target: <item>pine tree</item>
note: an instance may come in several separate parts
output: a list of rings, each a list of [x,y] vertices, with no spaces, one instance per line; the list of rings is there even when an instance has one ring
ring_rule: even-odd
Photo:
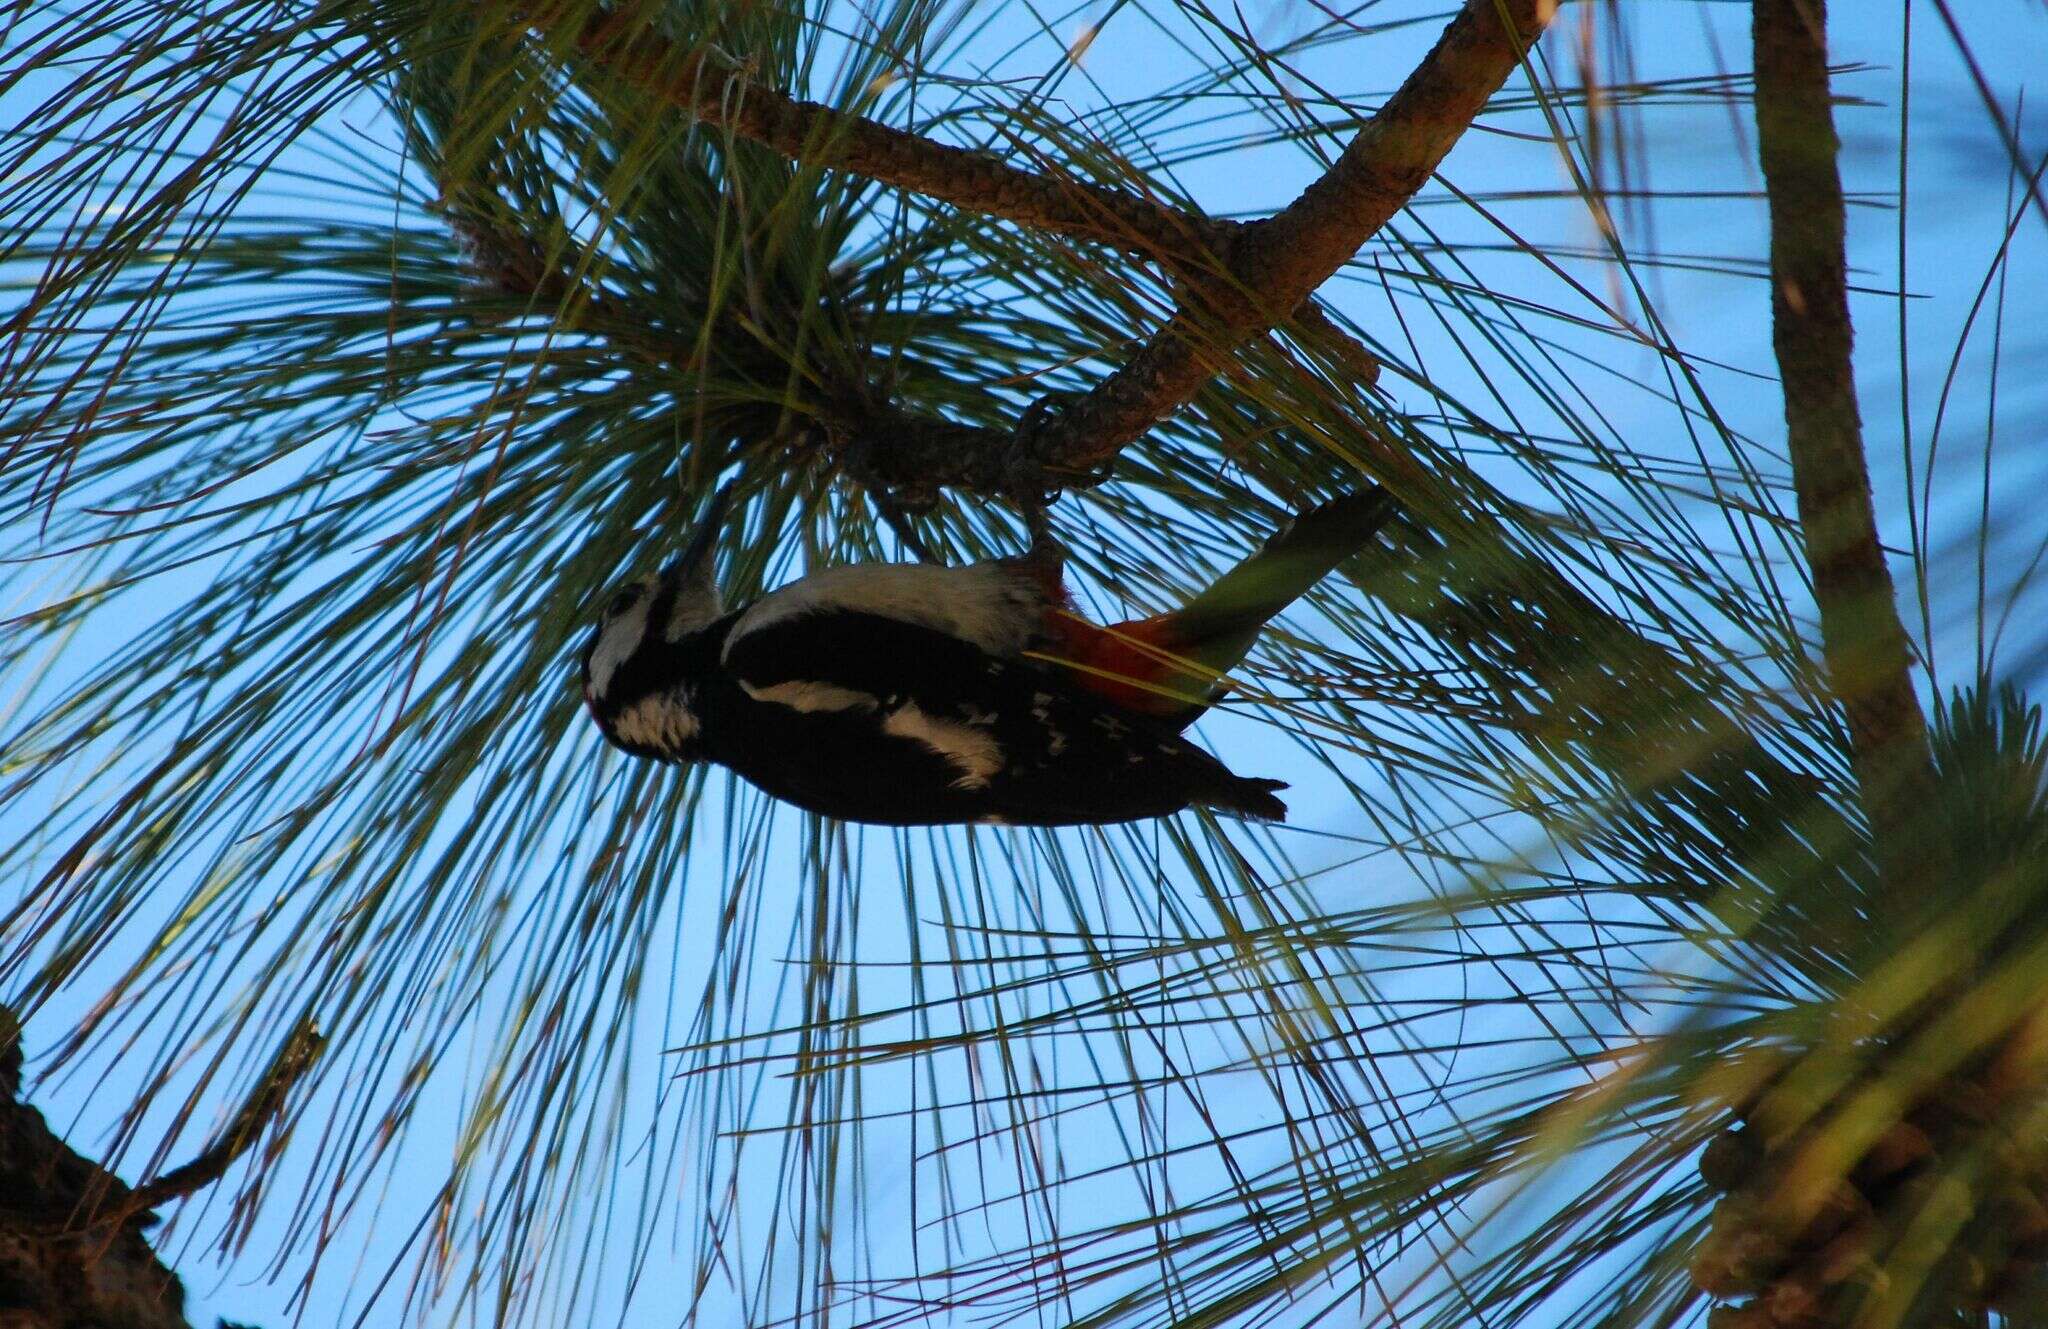
[[[345,1290],[341,1315],[582,1323],[648,1311],[672,1321],[873,1325],[1012,1317],[1082,1325],[1664,1323],[1923,1325],[2046,1318],[2048,755],[2038,709],[1997,668],[2001,613],[1984,577],[1961,593],[1918,520],[1873,496],[1857,368],[1824,0],[1754,0],[1753,74],[1634,79],[1627,66],[1660,17],[1538,0],[1274,11],[1133,3],[1062,16],[943,0],[858,5],[476,0],[119,0],[19,10],[5,40],[7,349],[0,362],[0,493],[10,594],[0,755],[0,997],[26,1024],[0,1064],[0,1193],[0,1322],[177,1324],[182,1304],[146,1242],[156,1210],[271,1279]],[[578,709],[573,666],[607,586],[658,561],[723,481],[740,495],[718,561],[742,592],[833,562],[1016,553],[1045,497],[1086,608],[1111,617],[1173,604],[1314,500],[1378,482],[1402,505],[1391,536],[1297,605],[1256,649],[1211,742],[1294,752],[1306,797],[1285,829],[1201,814],[1103,829],[886,831],[804,817],[717,771],[655,768],[604,750]],[[1760,263],[1663,251],[1655,223],[1686,203],[1643,125],[1703,98],[1730,106],[1727,152],[1757,152]],[[1753,348],[1689,345],[1658,294],[1665,275],[1706,265],[1771,317],[1784,434],[1753,440],[1725,412]],[[2000,317],[2011,237],[2041,201],[2038,176],[1953,12],[1933,8],[1986,95],[2013,221],[1984,290]],[[72,1155],[15,1094],[25,1047],[52,1101],[94,1099],[112,1134]],[[1974,593],[1977,655],[1964,688],[1936,689],[1934,624]],[[1591,245],[1539,240],[1510,218],[1529,193],[1570,204]],[[1201,186],[1222,159],[1257,212],[1226,217]],[[1116,63],[1139,29],[1180,64],[1156,76]],[[1987,437],[1979,559],[1999,541]]]

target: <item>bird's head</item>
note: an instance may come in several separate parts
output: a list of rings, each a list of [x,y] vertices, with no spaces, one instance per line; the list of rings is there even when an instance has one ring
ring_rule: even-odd
[[[657,664],[661,652],[715,621],[723,611],[711,553],[731,491],[730,484],[718,492],[686,548],[657,575],[643,575],[623,585],[610,596],[582,657],[584,701],[596,711],[628,699],[621,694],[628,686],[628,677]]]

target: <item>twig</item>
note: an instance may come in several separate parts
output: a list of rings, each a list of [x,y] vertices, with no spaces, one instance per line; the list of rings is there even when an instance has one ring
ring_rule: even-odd
[[[745,67],[704,48],[680,48],[649,31],[639,15],[600,9],[578,21],[565,16],[559,8],[534,5],[523,10],[528,25],[542,37],[564,39],[613,74],[663,98],[702,123],[715,125],[809,165],[846,170],[976,212],[1059,234],[1101,241],[1166,261],[1226,252],[1237,224],[1209,219],[1124,191],[1066,177],[1054,177],[1015,167],[988,153],[942,144],[855,114],[790,97],[754,82]]]
[[[1381,370],[1380,360],[1350,333],[1335,322],[1316,300],[1311,297],[1294,310],[1293,321],[1305,332],[1326,344],[1328,352],[1352,373],[1359,387],[1368,390],[1377,385]]]
[[[935,565],[942,562],[929,547],[899,502],[888,491],[870,487],[866,492],[870,503],[904,548],[908,548],[920,563]]]
[[[1851,357],[1852,329],[1847,299],[1844,208],[1826,62],[1825,0],[1754,0],[1753,34],[1760,154],[1769,205],[1774,344],[1783,385],[1788,443],[1802,532],[1814,585],[1828,676],[1846,716],[1857,783],[1887,885],[1912,897],[1931,882],[1939,838],[1921,829],[1935,779],[1923,713],[1912,685],[1910,653],[1878,531],[1866,466]]]
[[[312,1067],[325,1047],[325,1039],[309,1020],[294,1028],[265,1076],[224,1129],[206,1149],[189,1162],[133,1189],[125,1208],[130,1214],[145,1211],[188,1195],[218,1180],[239,1157],[255,1144],[269,1124],[281,1111],[289,1093]]]
[[[154,1208],[189,1195],[216,1181],[260,1139],[268,1124],[281,1113],[286,1097],[312,1067],[325,1047],[325,1039],[308,1020],[294,1028],[267,1072],[224,1129],[192,1160],[132,1189],[122,1185],[111,1173],[103,1173],[90,1191],[53,1203],[49,1197],[39,1197],[38,1216],[24,1215],[16,1221],[42,1235],[73,1235],[98,1229],[126,1229]]]

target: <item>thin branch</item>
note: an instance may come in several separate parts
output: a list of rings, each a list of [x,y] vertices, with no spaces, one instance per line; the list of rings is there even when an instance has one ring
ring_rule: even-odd
[[[55,1194],[33,1197],[40,1203],[15,1221],[32,1232],[52,1238],[97,1231],[122,1230],[144,1226],[155,1221],[150,1211],[213,1184],[260,1139],[267,1126],[281,1113],[288,1095],[310,1070],[325,1047],[325,1039],[310,1022],[303,1022],[291,1033],[267,1072],[227,1125],[201,1153],[187,1163],[131,1189],[112,1174],[93,1169],[97,1175],[91,1187],[56,1186]],[[0,1089],[18,1085],[18,1078],[0,1074]],[[0,1181],[8,1164],[0,1158]]]
[[[309,1021],[296,1026],[265,1076],[232,1119],[209,1146],[189,1162],[135,1188],[124,1206],[132,1215],[184,1197],[218,1180],[230,1166],[256,1143],[272,1120],[281,1113],[287,1096],[311,1068],[325,1047],[325,1039]]]
[[[1238,224],[1204,218],[1151,199],[1064,176],[1048,176],[1013,166],[991,153],[945,145],[858,115],[786,96],[753,80],[750,69],[711,49],[678,47],[647,30],[642,16],[599,9],[577,20],[556,7],[526,9],[527,24],[544,39],[565,40],[594,63],[695,118],[809,165],[849,171],[975,212],[1058,234],[1105,242],[1164,261],[1226,253]]]
[[[1321,341],[1329,352],[1354,375],[1358,387],[1368,390],[1377,385],[1382,367],[1378,358],[1348,331],[1336,323],[1317,301],[1312,298],[1302,302],[1293,312],[1293,322],[1312,341]]]
[[[1878,531],[1865,459],[1851,357],[1852,327],[1847,298],[1845,218],[1827,69],[1825,0],[1754,0],[1753,33],[1760,154],[1769,203],[1774,343],[1783,384],[1788,441],[1802,531],[1814,585],[1828,676],[1846,715],[1857,782],[1887,884],[1906,893],[1928,885],[1936,838],[1919,827],[1935,781],[1926,725],[1912,682],[1910,653]]]

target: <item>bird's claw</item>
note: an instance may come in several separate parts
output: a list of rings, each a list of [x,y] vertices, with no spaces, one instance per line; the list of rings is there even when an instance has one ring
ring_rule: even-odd
[[[1017,505],[1030,537],[1026,560],[1050,569],[1056,577],[1064,564],[1065,550],[1053,534],[1048,510],[1060,495],[1060,489],[1047,479],[1044,455],[1044,429],[1061,399],[1057,393],[1037,398],[1024,408],[1015,431],[1008,487],[1013,502]]]
[[[1047,474],[1046,455],[1047,448],[1046,429],[1066,399],[1064,394],[1051,393],[1036,398],[1023,409],[1014,432],[1006,487],[1022,509],[1045,508],[1058,498],[1062,487],[1051,482]]]

